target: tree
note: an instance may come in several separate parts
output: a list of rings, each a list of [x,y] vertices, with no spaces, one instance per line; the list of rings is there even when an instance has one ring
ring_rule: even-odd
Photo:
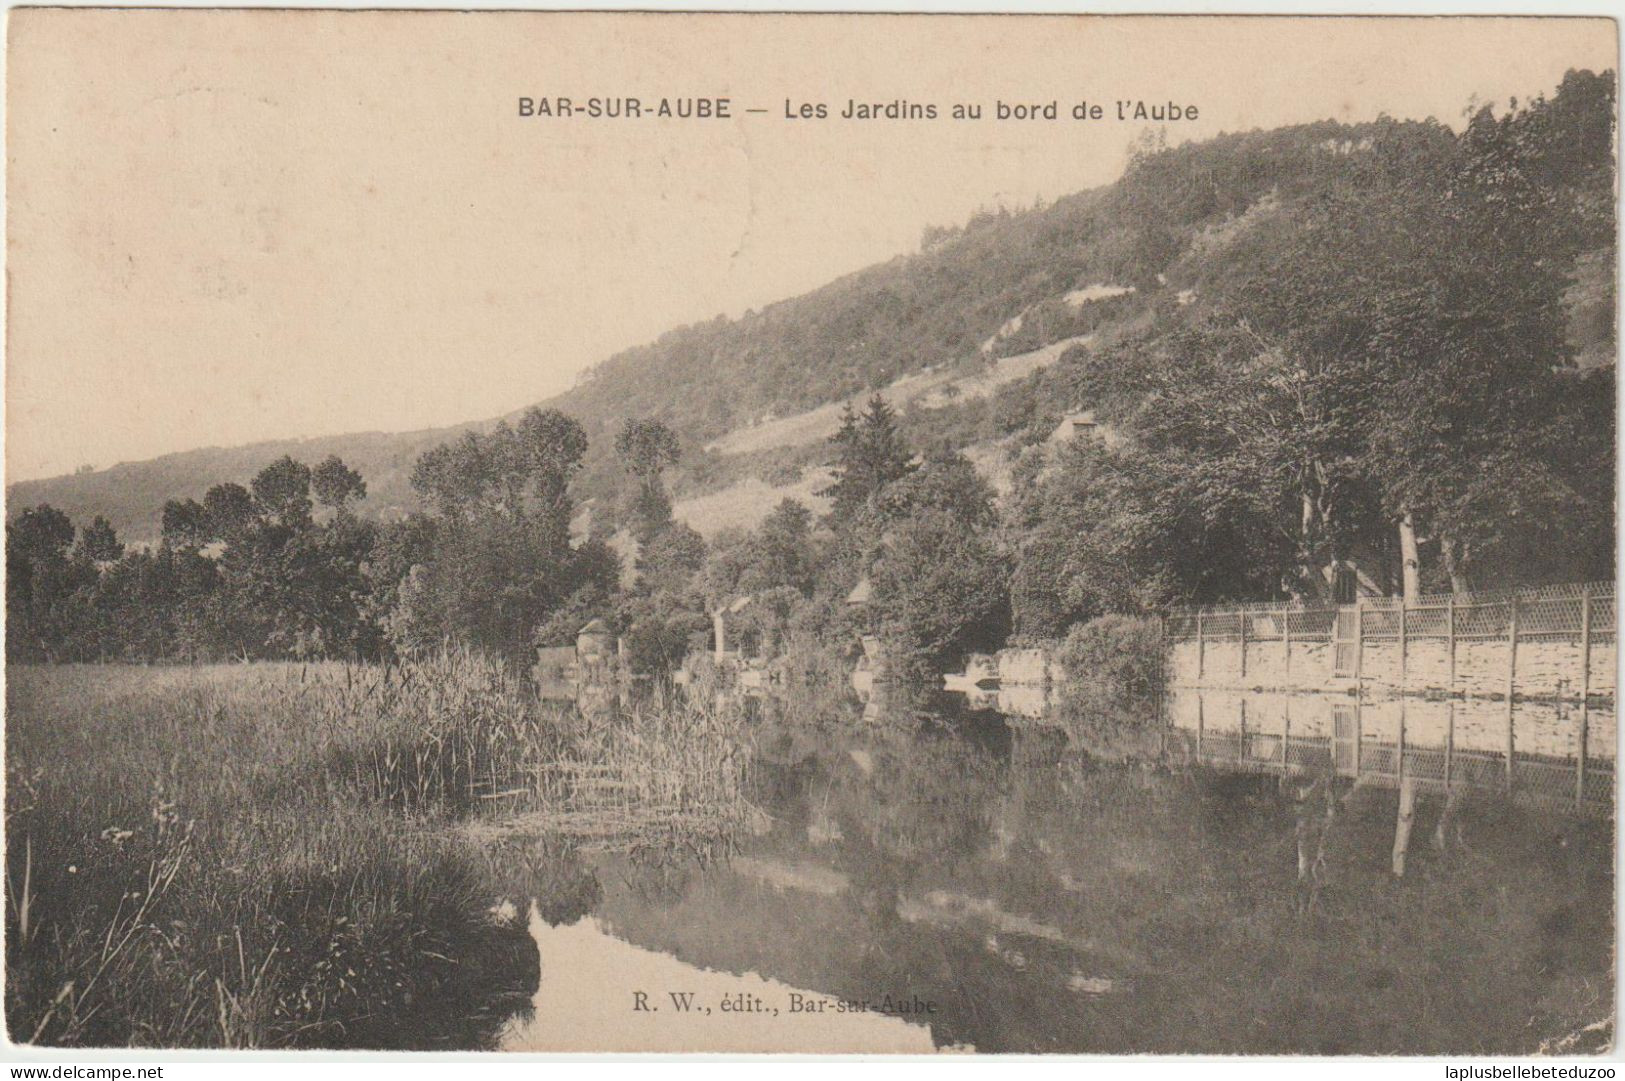
[[[367,611],[372,622],[385,627],[399,606],[406,579],[418,568],[424,568],[433,561],[441,520],[428,514],[414,513],[402,520],[381,524],[377,529],[365,568],[368,585]]]
[[[1280,501],[1258,492],[1219,463],[1205,465],[1203,449],[1178,443],[1142,443],[1137,439],[1114,448],[1083,439],[1062,448],[1052,468],[1017,491],[1010,525],[1017,538],[1017,565],[1012,578],[1012,606],[1017,631],[1027,636],[1058,637],[1071,625],[1105,613],[1139,613],[1181,599],[1213,600],[1270,595],[1297,566],[1296,545],[1282,526],[1286,516],[1276,513]]]
[[[639,592],[623,599],[615,620],[624,630],[628,661],[633,671],[649,673],[667,672],[678,666],[694,644],[709,632],[711,625],[709,618],[686,604],[682,598],[668,592],[648,593]]]
[[[908,669],[917,674],[944,670],[973,649],[998,649],[1008,630],[1008,568],[989,538],[967,530],[955,515],[928,507],[895,526],[871,574],[876,629]]]
[[[254,525],[260,512],[252,495],[241,484],[225,483],[213,486],[206,492],[201,511],[201,526],[208,541],[229,542],[239,537]]]
[[[532,408],[522,416],[517,429],[503,422],[488,433],[465,432],[457,440],[437,446],[419,457],[411,474],[411,484],[441,518],[467,519],[489,514],[534,521],[558,546],[568,544],[568,525],[572,509],[568,494],[569,482],[579,468],[588,443],[579,422],[557,411]]]
[[[170,499],[164,504],[161,516],[161,533],[162,543],[170,547],[196,549],[209,543],[210,535],[203,506],[193,499],[180,500]]]
[[[414,565],[408,576],[417,580],[415,596],[410,597],[414,623],[410,638],[430,642],[447,640],[464,643],[521,665],[529,658],[534,631],[573,590],[567,566],[529,523],[489,513],[471,520],[443,520],[436,533],[432,561]],[[399,586],[402,606],[409,600],[407,585]]]
[[[1612,540],[1590,526],[1598,477],[1612,471],[1612,419],[1586,435],[1573,422],[1588,406],[1570,391],[1585,384],[1564,375],[1573,366],[1564,296],[1570,284],[1568,271],[1582,253],[1612,243],[1612,214],[1599,209],[1613,197],[1613,80],[1571,71],[1552,101],[1540,98],[1497,119],[1488,109],[1478,111],[1459,141],[1459,153],[1442,193],[1422,202],[1401,259],[1412,279],[1432,287],[1390,292],[1381,298],[1385,319],[1373,343],[1395,374],[1373,442],[1372,470],[1382,484],[1385,508],[1413,550],[1419,533],[1431,534],[1455,588],[1465,588],[1474,569],[1530,583],[1573,573],[1577,563],[1599,571],[1612,566]]]
[[[1234,596],[1325,595],[1329,587],[1322,570],[1369,533],[1374,498],[1359,467],[1363,373],[1357,364],[1322,363],[1318,356],[1221,312],[1169,332],[1135,337],[1085,359],[1077,384],[1081,398],[1095,403],[1101,421],[1125,434],[1118,446],[1078,440],[1059,453],[1054,470],[1035,487],[1023,515],[1029,527],[1058,545],[1068,593],[1083,603],[1077,618],[1165,603],[1179,596],[1211,601]]]
[[[105,517],[97,515],[91,523],[80,531],[78,543],[78,554],[83,558],[93,563],[109,563],[119,560],[124,552],[124,545],[118,540],[115,530]]]
[[[468,515],[482,501],[489,484],[489,471],[484,445],[479,435],[473,432],[465,432],[455,441],[438,445],[420,456],[416,461],[410,478],[411,487],[419,493],[439,516],[446,519]]]
[[[729,604],[742,596],[788,589],[810,598],[819,572],[819,554],[812,538],[812,514],[803,504],[787,496],[753,531],[731,530],[721,532],[712,540],[701,587],[707,606],[712,609]]]
[[[832,499],[831,518],[840,528],[850,525],[886,485],[905,476],[913,470],[912,455],[898,432],[895,412],[882,396],[877,393],[872,396],[864,413],[855,415],[849,402],[843,413],[840,428],[831,439],[837,450],[834,482],[820,493]]]
[[[814,583],[817,559],[811,538],[812,513],[796,499],[786,497],[762,522],[757,533],[757,554],[754,570],[756,580],[748,585],[751,590],[789,588],[810,596]]]
[[[392,642],[419,643],[449,639],[474,645],[521,664],[528,656],[536,633],[555,613],[574,603],[593,604],[594,596],[581,594],[583,568],[595,561],[570,547],[570,484],[588,445],[579,423],[561,413],[531,409],[515,428],[501,423],[486,435],[470,432],[421,456],[413,469],[412,484],[434,507],[433,525],[411,540],[412,553],[390,551],[387,568],[374,572],[373,605],[387,604],[392,593],[399,607],[389,619]],[[391,549],[406,538],[393,534],[387,542]]]
[[[626,516],[633,534],[640,545],[646,544],[671,522],[671,503],[662,480],[664,470],[678,461],[680,449],[676,435],[660,421],[630,418],[625,422],[615,441],[616,453],[632,483],[625,499]]]
[[[941,447],[931,453],[919,467],[901,472],[876,492],[872,503],[882,521],[895,521],[928,509],[939,510],[960,521],[966,529],[979,530],[991,528],[998,520],[992,489],[964,456],[948,447]]]
[[[616,438],[615,445],[616,452],[629,472],[638,477],[658,476],[665,468],[676,463],[680,455],[679,443],[675,434],[662,422],[651,419],[627,418]]]
[[[543,528],[559,543],[567,544],[573,507],[569,497],[569,482],[578,470],[587,449],[587,437],[579,422],[557,410],[542,410],[531,408],[522,416],[518,430],[518,437],[535,486],[533,500]]]
[[[67,514],[45,503],[24,510],[6,526],[7,602],[7,657],[19,660],[55,660],[61,658],[74,625],[73,598],[84,573],[67,558],[76,532]]]
[[[637,562],[640,586],[649,593],[665,592],[677,595],[688,594],[694,578],[705,563],[706,545],[700,534],[685,523],[672,522],[640,547]]]
[[[543,647],[573,644],[580,629],[596,618],[613,622],[615,617],[615,600],[620,588],[621,562],[615,550],[602,540],[588,539],[575,550],[569,577],[575,588],[572,593],[539,624],[534,634],[534,644]]]
[[[367,490],[365,482],[358,472],[346,466],[338,456],[330,454],[314,468],[311,474],[311,488],[318,504],[339,514],[347,513],[349,502],[365,499]]]
[[[1482,108],[1459,137],[1425,126],[1377,125],[1364,152],[1349,155],[1345,174],[1255,252],[1263,255],[1228,298],[1234,314],[1308,378],[1298,384],[1327,403],[1310,434],[1334,433],[1335,464],[1371,494],[1368,522],[1395,532],[1407,596],[1421,590],[1423,550],[1433,544],[1459,588],[1476,558],[1543,531],[1583,479],[1552,470],[1548,429],[1566,427],[1560,371],[1571,363],[1564,299],[1569,269],[1582,252],[1611,242],[1611,214],[1596,212],[1612,188],[1612,80],[1571,72],[1553,101],[1539,99],[1500,117]],[[1538,564],[1522,568],[1524,581],[1544,576]]]
[[[291,529],[301,528],[308,523],[312,508],[310,497],[311,471],[307,465],[285,454],[261,470],[253,479],[250,485],[257,512],[265,518]]]
[[[66,514],[48,504],[40,504],[24,510],[9,524],[7,532],[8,547],[14,547],[17,552],[31,559],[64,558],[74,540],[75,532],[72,522]]]
[[[118,613],[144,627],[120,648],[142,655],[164,649],[189,657],[228,654],[245,658],[339,656],[363,658],[376,655],[379,641],[376,613],[371,607],[372,582],[365,570],[372,552],[376,527],[348,514],[345,504],[365,491],[363,479],[332,456],[315,471],[288,455],[257,472],[249,488],[230,482],[210,487],[201,504],[194,500],[172,500],[164,506],[161,549],[150,562],[126,556],[102,582],[93,602],[107,623]],[[339,511],[331,523],[319,526],[312,517],[312,484],[325,504]],[[163,614],[156,623],[130,614],[145,603]]]

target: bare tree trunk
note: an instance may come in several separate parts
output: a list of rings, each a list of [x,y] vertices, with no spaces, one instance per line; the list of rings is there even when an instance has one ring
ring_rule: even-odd
[[[1403,512],[1398,525],[1402,562],[1404,603],[1409,606],[1417,604],[1420,598],[1420,559],[1413,516],[1408,509]]]
[[[1308,494],[1304,493],[1300,498],[1300,519],[1298,537],[1300,586],[1311,597],[1318,600],[1322,597],[1323,579],[1320,568],[1315,565],[1312,546],[1310,542],[1314,525],[1314,505]]]
[[[1441,538],[1441,553],[1446,572],[1451,580],[1452,592],[1460,594],[1470,592],[1470,585],[1467,575],[1459,563],[1456,540],[1446,536]]]

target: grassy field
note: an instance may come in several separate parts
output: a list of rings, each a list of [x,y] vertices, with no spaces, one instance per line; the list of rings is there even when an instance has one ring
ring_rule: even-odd
[[[553,920],[574,919],[594,900],[594,885],[575,857],[572,834],[593,833],[600,843],[639,827],[638,808],[688,807],[691,821],[737,786],[738,765],[725,722],[676,729],[666,713],[638,713],[609,726],[539,703],[497,666],[463,654],[385,670],[328,665],[10,668],[7,683],[7,1027],[16,1041],[49,1045],[452,1048],[485,1046],[536,987],[536,955],[522,922],[530,898]],[[553,842],[480,839],[467,823],[500,814],[542,816],[556,831]],[[616,820],[607,821],[603,791],[614,791]]]

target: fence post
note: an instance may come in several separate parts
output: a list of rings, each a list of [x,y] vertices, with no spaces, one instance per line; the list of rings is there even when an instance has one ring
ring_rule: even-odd
[[[1284,609],[1282,613],[1282,637],[1284,654],[1283,673],[1282,679],[1288,689],[1292,689],[1291,670],[1291,642],[1290,627],[1291,609]]]
[[[1353,752],[1354,776],[1357,783],[1362,774],[1363,762],[1362,746],[1363,736],[1363,699],[1357,695],[1353,711]]]
[[[1357,687],[1357,692],[1363,689],[1363,655],[1364,633],[1364,606],[1357,597],[1356,603],[1355,636],[1355,656],[1354,671]]]
[[[1448,643],[1448,679],[1447,692],[1454,696],[1456,688],[1456,607],[1453,593],[1448,596],[1447,605]]]
[[[1290,698],[1285,698],[1283,702],[1283,711],[1281,743],[1281,762],[1284,774],[1291,770],[1288,751],[1290,736]]]
[[[1588,704],[1583,701],[1581,705],[1580,721],[1577,744],[1575,791],[1575,805],[1577,811],[1583,807],[1585,795],[1585,782],[1588,736]]]
[[[1205,642],[1203,613],[1199,610],[1196,617],[1196,621],[1198,648],[1198,686],[1205,686]]]
[[[1512,790],[1514,781],[1515,736],[1514,731],[1514,711],[1518,633],[1519,598],[1515,596],[1511,599],[1508,632],[1508,656],[1506,690],[1506,785],[1508,792]]]
[[[1247,669],[1247,627],[1249,620],[1248,610],[1244,607],[1239,610],[1238,618],[1239,622],[1240,664],[1240,679],[1245,680]]]
[[[1582,655],[1580,696],[1583,702],[1589,697],[1590,647],[1592,614],[1591,609],[1591,589],[1587,587],[1582,590],[1581,605],[1581,629],[1580,646]]]
[[[1447,703],[1447,728],[1444,763],[1444,785],[1448,797],[1451,788],[1454,742],[1455,714],[1455,703],[1453,699]]]
[[[1579,728],[1577,739],[1575,798],[1576,811],[1583,807],[1585,792],[1585,776],[1589,727],[1589,691],[1591,608],[1591,590],[1587,587],[1582,590],[1581,611],[1581,639],[1582,665],[1580,694],[1581,698]]]

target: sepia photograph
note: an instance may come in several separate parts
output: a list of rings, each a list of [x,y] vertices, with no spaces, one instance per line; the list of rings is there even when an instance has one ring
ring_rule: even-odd
[[[1382,1056],[1605,1060],[1616,1048],[1617,21],[1603,17],[573,12],[16,7],[9,11],[5,68],[4,1057],[90,1052],[467,1052],[496,1063],[531,1055]]]

